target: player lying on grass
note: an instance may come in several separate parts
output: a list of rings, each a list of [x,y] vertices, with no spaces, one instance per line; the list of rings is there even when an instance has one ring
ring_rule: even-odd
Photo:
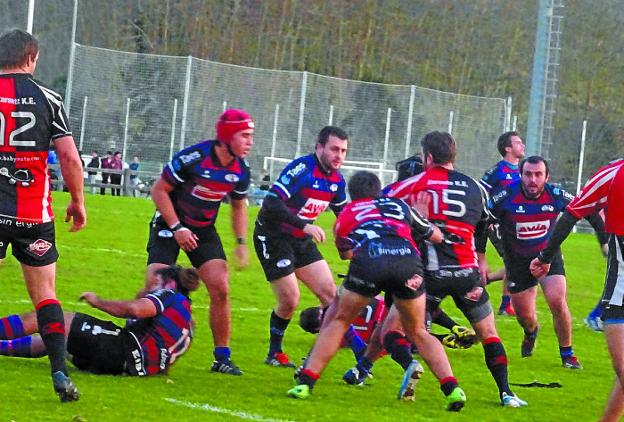
[[[320,374],[338,350],[342,339],[349,325],[372,298],[383,290],[392,295],[408,337],[416,344],[422,356],[440,382],[441,389],[446,397],[446,409],[458,412],[464,405],[466,398],[454,376],[443,347],[425,328],[425,301],[422,264],[412,234],[438,243],[443,239],[440,230],[432,226],[401,200],[379,197],[381,188],[379,179],[371,172],[357,172],[349,182],[349,190],[352,200],[339,215],[335,225],[336,245],[342,258],[351,259],[348,273],[336,299],[332,304],[327,319],[321,328],[315,344],[297,380],[297,385],[287,392],[289,396],[302,399],[307,398]]]
[[[146,376],[164,372],[189,348],[192,332],[192,323],[189,294],[199,287],[199,276],[195,269],[184,269],[176,265],[157,269],[155,276],[158,280],[157,289],[138,299],[126,301],[103,300],[91,292],[83,293],[80,298],[93,307],[119,318],[131,318],[123,328],[110,321],[103,320],[78,312],[64,312],[65,326],[70,327],[66,339],[68,358],[79,369],[97,374]],[[46,356],[47,351],[38,331],[35,312],[20,315],[11,315],[0,319],[0,355],[30,358]]]

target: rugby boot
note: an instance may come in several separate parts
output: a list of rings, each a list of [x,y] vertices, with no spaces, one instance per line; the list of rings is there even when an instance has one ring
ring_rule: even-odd
[[[537,327],[533,334],[529,335],[525,334],[521,346],[521,357],[528,357],[532,356],[535,345],[538,332],[538,328]]]
[[[478,338],[474,330],[470,328],[465,327],[458,325],[451,328],[451,332],[456,336],[459,341],[469,347],[471,347],[467,345],[472,345],[478,343]]]
[[[287,391],[287,395],[290,397],[300,399],[306,399],[309,397],[310,393],[310,388],[308,385],[304,384],[299,384]]]
[[[214,361],[210,371],[226,374],[238,376],[243,375],[243,373],[230,359],[223,361]]]
[[[446,410],[456,412],[461,410],[464,406],[466,402],[466,396],[463,390],[459,387],[455,387],[455,388],[446,398]]]
[[[80,397],[80,393],[72,382],[70,378],[61,371],[56,371],[52,376],[54,389],[59,397],[61,402],[66,402],[77,401]]]
[[[267,365],[275,367],[279,367],[296,368],[296,366],[294,363],[290,362],[288,356],[284,353],[278,352],[271,355],[268,355],[264,362]]]
[[[572,355],[569,356],[561,357],[562,361],[562,366],[566,368],[573,369],[581,369],[583,368],[576,356]]]
[[[400,400],[411,401],[415,401],[415,387],[424,372],[424,368],[422,366],[417,360],[413,360],[408,367],[404,373],[401,385],[398,394],[397,398]]]
[[[500,306],[498,310],[498,315],[507,316],[516,316],[516,313],[511,302],[506,305],[508,306]]]
[[[359,386],[363,385],[366,379],[369,375],[369,373],[363,370],[359,370],[357,366],[350,369],[344,374],[342,378],[344,382],[350,385],[354,385]]]
[[[529,406],[527,402],[514,395],[508,394],[504,392],[503,393],[501,399],[501,405],[504,407],[516,408],[525,406]]]

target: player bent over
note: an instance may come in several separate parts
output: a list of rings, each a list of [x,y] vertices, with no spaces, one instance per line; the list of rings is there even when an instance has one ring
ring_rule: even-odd
[[[306,398],[324,368],[340,347],[340,342],[349,324],[374,296],[383,290],[392,295],[408,336],[417,346],[422,356],[440,382],[442,390],[447,398],[447,410],[458,411],[464,406],[466,399],[464,392],[459,388],[441,344],[425,330],[425,300],[422,267],[418,250],[412,238],[413,231],[419,236],[439,242],[442,238],[440,232],[411,210],[403,201],[389,198],[379,198],[381,188],[379,180],[374,174],[367,172],[357,172],[349,182],[349,192],[353,201],[342,212],[335,224],[336,245],[342,257],[351,260],[348,274],[333,305],[336,309],[331,319],[324,324],[308,359],[298,379],[298,385],[287,392],[291,397]]]
[[[68,359],[79,369],[97,374],[146,376],[165,372],[189,348],[192,332],[191,307],[189,293],[199,287],[199,277],[195,269],[183,269],[177,266],[160,268],[154,274],[156,290],[149,293],[143,298],[127,301],[102,300],[92,292],[83,293],[81,298],[92,306],[118,318],[132,318],[125,327],[120,327],[110,321],[102,320],[83,313],[64,312],[65,325],[71,328],[66,335]],[[8,316],[0,319],[0,355],[30,358],[45,356],[48,352],[40,336],[34,312]]]
[[[153,187],[151,195],[158,210],[152,221],[147,250],[149,254],[145,290],[151,290],[156,282],[153,275],[156,270],[175,263],[180,249],[184,250],[192,264],[197,270],[208,291],[210,298],[209,320],[214,342],[214,361],[210,371],[233,375],[242,375],[242,371],[230,359],[231,312],[229,297],[228,268],[221,240],[214,225],[221,203],[227,194],[231,198],[232,226],[237,242],[235,254],[242,268],[248,264],[248,250],[246,245],[247,219],[246,195],[250,184],[250,170],[244,159],[250,151],[253,144],[254,122],[244,110],[228,109],[218,118],[216,125],[216,140],[204,141],[178,152],[167,165]]]

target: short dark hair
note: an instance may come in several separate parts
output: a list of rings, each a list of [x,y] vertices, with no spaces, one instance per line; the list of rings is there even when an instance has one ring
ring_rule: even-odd
[[[23,66],[27,64],[29,60],[34,60],[39,51],[39,44],[36,38],[27,32],[19,29],[10,29],[0,35],[0,69],[5,69]]]
[[[380,195],[381,187],[381,183],[378,177],[371,172],[362,170],[355,173],[350,179],[348,183],[348,188],[349,194],[352,200],[355,200],[364,198],[377,197]]]
[[[348,136],[346,132],[342,129],[336,126],[324,126],[319,133],[316,142],[324,146],[328,141],[330,136],[334,136],[340,139],[344,140],[348,140]]]
[[[434,131],[427,134],[422,138],[421,143],[424,155],[422,159],[426,158],[427,154],[431,154],[434,164],[445,164],[454,162],[456,154],[456,143],[451,134],[444,132]]]
[[[545,167],[546,176],[550,175],[549,174],[549,167],[548,163],[544,158],[540,156],[534,155],[535,156],[530,156],[524,159],[520,162],[519,169],[521,176],[522,174],[525,163],[535,164],[544,163]]]
[[[506,153],[506,152],[505,148],[510,147],[512,146],[511,139],[514,136],[520,137],[519,136],[518,132],[514,131],[509,131],[500,135],[497,141],[497,148],[500,155],[504,157]]]
[[[302,329],[307,332],[314,334],[319,333],[322,319],[322,308],[317,306],[304,309],[300,314],[299,320],[299,324]]]

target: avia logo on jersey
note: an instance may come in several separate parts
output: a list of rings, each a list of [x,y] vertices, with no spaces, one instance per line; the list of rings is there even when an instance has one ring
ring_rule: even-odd
[[[201,158],[201,155],[199,151],[195,151],[191,153],[186,155],[182,155],[178,158],[185,164],[187,164],[197,160]]]
[[[35,255],[39,256],[40,257],[47,253],[50,249],[51,249],[52,245],[51,243],[45,240],[41,239],[37,239],[36,241],[32,243],[28,246],[28,250]]]
[[[531,222],[520,222],[516,223],[516,235],[519,240],[523,240],[538,239],[546,235],[550,226],[550,220],[543,220],[545,221]]]
[[[241,179],[235,174],[228,174],[224,176],[225,180],[229,182],[234,183],[238,182]]]
[[[326,209],[330,202],[311,198],[309,198],[301,209],[298,213],[299,217],[307,219],[315,219]]]
[[[228,193],[224,191],[214,191],[202,186],[197,185],[192,189],[191,195],[199,199],[207,201],[221,201]]]
[[[543,205],[541,209],[542,212],[554,212],[554,206],[550,205]]]

